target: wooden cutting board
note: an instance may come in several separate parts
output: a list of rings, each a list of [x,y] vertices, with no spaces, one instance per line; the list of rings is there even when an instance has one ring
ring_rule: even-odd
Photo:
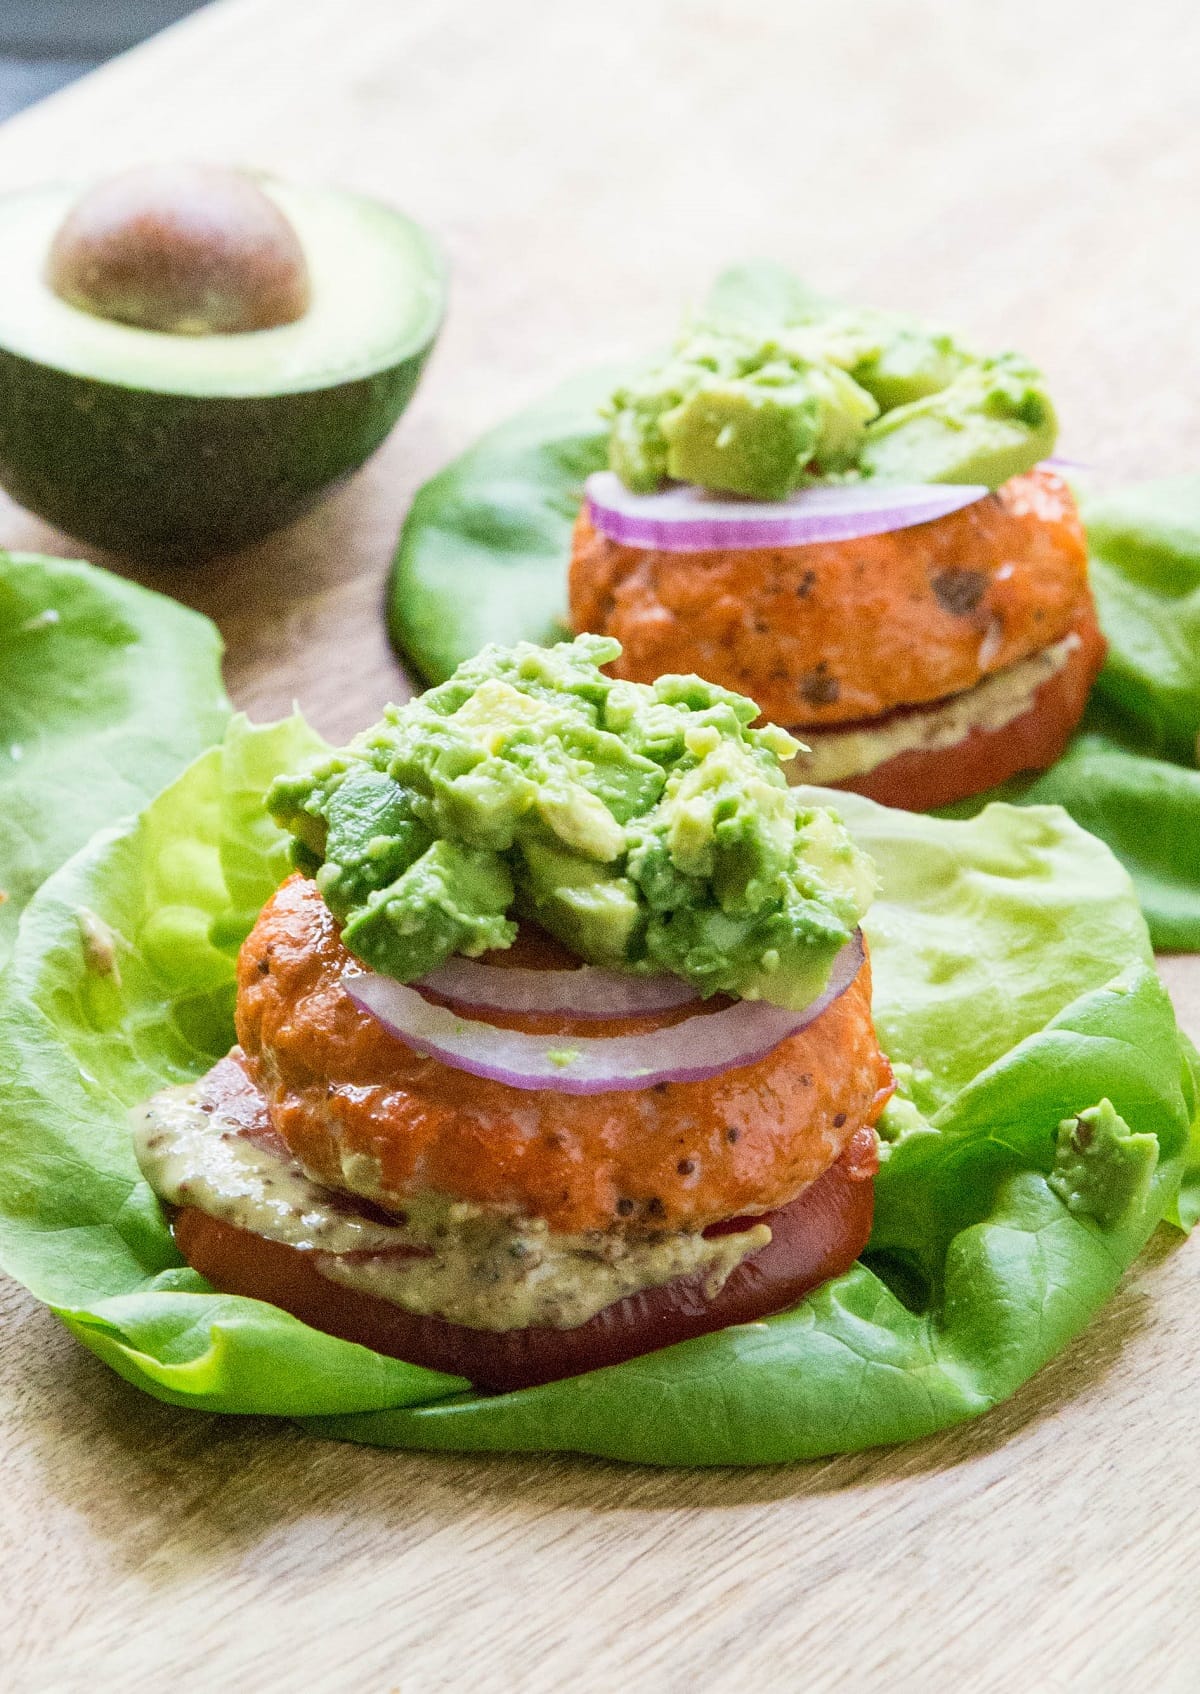
[[[842,7],[798,0],[612,0],[590,7],[523,0],[226,0],[0,129],[0,187],[169,155],[220,157],[383,194],[439,230],[455,266],[451,317],[418,399],[374,464],[305,523],[238,558],[146,579],[210,613],[225,631],[231,693],[253,716],[277,715],[297,697],[325,732],[343,737],[406,687],[381,626],[384,574],[412,490],[475,434],[581,364],[653,344],[725,260],[776,255],[827,289],[946,316],[988,344],[1016,344],[1045,365],[1063,405],[1063,446],[1108,481],[1194,467],[1200,420],[1198,12],[1189,0],[1010,0],[1008,5],[869,0]],[[440,1458],[321,1444],[282,1424],[185,1414],[125,1388],[11,1283],[1,1287],[0,1686],[5,1690],[477,1691],[710,1690],[1191,1691],[1200,1683],[1192,1640],[1200,1554],[1192,1409],[1200,1392],[1200,1253],[1164,1229],[1101,1319],[1015,1399],[979,1423],[908,1448],[765,1472],[657,1473],[575,1458]],[[78,554],[78,546],[3,504],[0,543]],[[1198,961],[1164,961],[1183,1019],[1200,1038]]]

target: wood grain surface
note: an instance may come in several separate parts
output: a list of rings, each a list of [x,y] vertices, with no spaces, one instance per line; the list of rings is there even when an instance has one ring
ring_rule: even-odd
[[[225,635],[233,697],[257,717],[300,702],[328,734],[344,735],[405,687],[380,621],[385,568],[416,485],[479,431],[581,364],[654,343],[723,260],[768,253],[825,287],[949,317],[985,342],[1014,343],[1044,363],[1061,400],[1064,450],[1091,462],[1100,481],[1194,468],[1199,428],[1200,13],[1191,2],[858,0],[852,7],[787,0],[609,0],[589,7],[535,0],[226,0],[0,129],[0,188],[168,154],[226,158],[392,197],[439,232],[455,266],[451,317],[418,399],[373,465],[308,520],[257,549],[200,569],[146,578],[215,616]],[[1015,1399],[974,1425],[904,1449],[763,1472],[659,1473],[566,1457],[505,1460],[382,1453],[317,1442],[282,1424],[187,1414],[138,1396],[82,1351],[18,1288],[0,1286],[0,1690],[342,1692],[720,1690],[1180,1691],[1200,1686],[1193,1641],[1200,1558],[1192,1410],[1200,1393],[1200,1256],[1164,1229],[1101,1319]],[[0,504],[0,544],[80,552],[26,514]],[[1163,961],[1184,1021],[1200,1037],[1199,961]]]

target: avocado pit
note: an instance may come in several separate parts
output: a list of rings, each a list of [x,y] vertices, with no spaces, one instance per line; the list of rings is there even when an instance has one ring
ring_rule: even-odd
[[[229,168],[202,164],[174,163],[138,167],[93,185],[72,207],[51,241],[45,272],[46,284],[65,302],[94,316],[148,330],[188,336],[234,334],[279,327],[303,318],[312,299],[309,271],[301,241],[285,213],[249,176]]]

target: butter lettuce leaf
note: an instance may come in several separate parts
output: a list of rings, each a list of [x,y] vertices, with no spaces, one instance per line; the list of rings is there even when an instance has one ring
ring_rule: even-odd
[[[1019,804],[1061,804],[1088,830],[1103,839],[1122,860],[1132,877],[1156,948],[1189,951],[1200,949],[1200,772],[1162,758],[1150,757],[1127,747],[1128,726],[1118,725],[1099,703],[1091,704],[1082,728],[1055,767],[1032,780],[1007,785],[996,794]],[[950,809],[949,816],[970,813],[979,802]]]
[[[1089,538],[1091,582],[1109,651],[1081,729],[1057,764],[1040,776],[1008,783],[994,795],[1022,804],[1061,803],[1086,828],[1105,840],[1130,871],[1156,947],[1191,951],[1200,948],[1200,569],[1200,475],[1154,480],[1080,502]],[[947,815],[969,815],[982,801],[947,809]]]
[[[211,622],[168,599],[88,564],[35,555],[0,553],[0,891],[0,963],[9,951],[21,911],[40,883],[103,824],[139,808],[223,731],[229,713],[220,678],[221,642]]]
[[[0,990],[0,1265],[53,1307],[77,1336],[129,1380],[166,1400],[213,1409],[305,1413],[393,1406],[463,1385],[317,1333],[268,1305],[215,1295],[178,1257],[162,1212],[133,1159],[127,1109],[164,1084],[198,1076],[231,1046],[236,936],[287,870],[286,840],[261,811],[262,786],[325,748],[301,718],[254,730],[241,717],[233,719],[223,743],[208,750],[136,818],[105,829],[45,884],[26,912]]]
[[[1081,502],[1092,551],[1091,580],[1110,651],[1082,729],[1052,771],[945,810],[948,817],[969,817],[992,797],[1020,804],[1059,804],[1110,845],[1132,873],[1154,944],[1163,949],[1200,949],[1200,754],[1200,475],[1158,480]],[[546,640],[561,635],[572,530],[588,475],[607,463],[607,426],[598,411],[620,374],[612,370],[588,373],[490,432],[419,491],[402,533],[390,587],[390,626],[396,645],[427,681],[440,682],[487,641]],[[752,327],[802,313],[820,300],[777,264],[762,262],[734,267],[717,279],[702,309],[709,318]]]
[[[179,1260],[160,1209],[133,1160],[126,1112],[158,1087],[200,1074],[232,1041],[233,941],[282,871],[283,837],[253,804],[255,788],[321,750],[300,719],[257,730],[241,719],[135,820],[105,829],[46,883],[26,910],[0,996],[0,1263],[55,1309],[74,1334],[131,1383],[180,1407],[303,1418],[320,1434],[388,1445],[496,1450],[573,1449],[656,1463],[767,1463],[913,1438],[981,1413],[1013,1390],[1088,1323],[1162,1217],[1187,1225],[1196,1213],[1196,1086],[1127,876],[1109,852],[1057,809],[993,806],[972,820],[950,821],[889,811],[853,796],[830,796],[880,868],[883,890],[868,919],[880,1037],[906,1078],[906,1110],[889,1115],[873,1242],[861,1263],[788,1313],[563,1383],[498,1397],[477,1396],[466,1383],[319,1334],[264,1303],[217,1294]],[[1068,1209],[1051,1184],[1059,1123],[1108,1101],[1131,1135],[1156,1138],[1153,1174],[1109,1227]]]
[[[1200,728],[1200,474],[1154,480],[1082,502],[1091,554],[1091,576],[1101,622],[1110,643],[1109,657],[1096,691],[1137,733],[1142,748],[1195,769]]]
[[[1184,1231],[1191,1231],[1200,1219],[1200,1109],[1194,1115],[1179,1196],[1167,1215],[1168,1220]],[[1185,1033],[1182,1038],[1185,1057],[1190,1071],[1190,1083],[1196,1100],[1200,1103],[1200,1052]]]

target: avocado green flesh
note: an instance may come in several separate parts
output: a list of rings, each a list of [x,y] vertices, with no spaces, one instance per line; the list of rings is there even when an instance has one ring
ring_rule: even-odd
[[[685,330],[672,351],[616,390],[604,411],[610,422],[608,465],[633,492],[653,492],[668,478],[757,500],[778,500],[831,475],[854,473],[886,481],[980,483],[994,488],[1053,451],[1056,417],[1040,373],[1014,353],[981,359],[943,333],[890,313],[809,304],[798,319],[750,323],[713,317]]]
[[[398,709],[313,770],[274,783],[267,807],[296,840],[296,863],[315,877],[351,951],[371,968],[402,981],[418,980],[455,952],[471,956],[512,945],[519,917],[532,917],[587,963],[618,969],[673,972],[705,995],[727,993],[802,1008],[818,994],[874,893],[873,872],[832,813],[798,804],[780,769],[797,745],[778,728],[754,729],[755,703],[694,677],[663,677],[652,687],[610,679],[601,668],[621,652],[611,639],[583,636],[555,647],[488,648],[439,687]]]
[[[289,522],[367,458],[388,434],[414,391],[440,322],[445,296],[444,264],[424,232],[398,212],[355,196],[266,184],[299,232],[312,277],[313,305],[303,319],[276,329],[217,336],[166,335],[104,320],[61,302],[41,280],[48,242],[77,191],[59,188],[0,199],[0,239],[7,256],[5,287],[0,293],[0,483],[17,501],[67,531],[99,546],[150,557],[193,558],[242,544]]]
[[[1116,1229],[1144,1204],[1158,1162],[1159,1143],[1153,1134],[1134,1134],[1107,1098],[1074,1117],[1063,1120],[1057,1130],[1054,1166],[1047,1180],[1072,1215],[1091,1217],[1102,1230]]]
[[[299,235],[310,273],[312,302],[303,318],[277,328],[237,334],[181,335],[145,330],[96,316],[61,301],[44,282],[43,271],[52,236],[79,194],[79,185],[58,186],[0,198],[0,245],[5,254],[5,280],[0,295],[0,347],[34,362],[97,381],[172,395],[258,397],[320,388],[371,375],[427,349],[439,325],[445,299],[444,266],[428,236],[414,222],[381,203],[353,195],[262,181],[261,186],[280,207]]]
[[[1038,372],[1018,357],[1004,356],[968,367],[942,389],[892,409],[868,428],[859,466],[865,473],[887,480],[985,484],[993,489],[1052,453],[1057,435],[1057,418]]]

